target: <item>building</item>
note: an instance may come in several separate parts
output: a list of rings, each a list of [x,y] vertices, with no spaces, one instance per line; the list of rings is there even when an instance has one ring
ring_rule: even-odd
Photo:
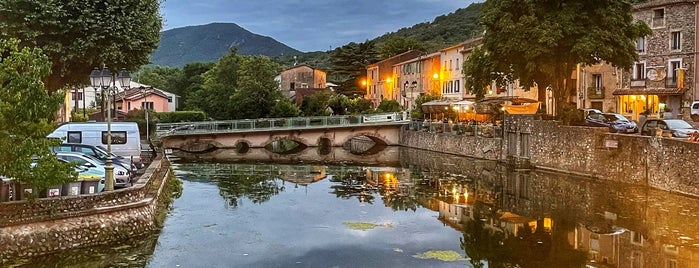
[[[385,99],[398,101],[398,97],[400,89],[396,79],[397,73],[394,73],[394,66],[398,63],[407,61],[418,57],[422,54],[419,51],[411,50],[406,52],[405,52],[370,65],[367,68],[366,91],[365,98],[371,100],[375,107],[378,106],[381,101]]]
[[[292,67],[281,72],[279,80],[280,82],[280,89],[283,95],[287,97],[293,97],[297,88],[307,88],[322,89],[326,88],[326,72],[322,70],[313,68],[305,64],[301,64]]]
[[[141,105],[147,100],[147,106],[152,108],[157,112],[169,112],[174,111],[178,108],[179,96],[175,94],[158,89],[152,88],[151,86],[138,83],[132,81],[127,89],[123,89],[117,85],[118,90],[113,96],[114,104],[117,109],[123,113],[116,113],[115,117],[124,116],[129,110],[136,109],[140,109]],[[77,110],[94,109],[101,110],[102,96],[104,93],[102,89],[97,89],[89,86],[81,88],[74,88],[66,92],[66,100],[65,107],[67,116]],[[142,98],[144,95],[140,93],[143,89],[149,89],[145,98],[139,99],[137,95],[140,94]],[[89,119],[102,121],[102,115],[98,116],[91,116]],[[129,99],[124,100],[128,94]],[[152,100],[150,96],[154,96]]]
[[[623,110],[620,110],[617,102],[613,94],[622,82],[622,74],[623,70],[606,63],[602,63],[590,66],[585,66],[579,65],[576,69],[575,74],[577,98],[577,107],[581,109],[588,108],[596,109],[605,112],[614,112],[624,114],[629,118],[633,118],[633,114]]]
[[[636,43],[639,59],[629,71],[625,71],[622,85],[613,91],[618,111],[634,119],[638,119],[640,115],[655,116],[676,116],[689,118],[689,105],[699,97],[696,88],[696,73],[693,68],[697,65],[696,52],[697,38],[696,34],[697,24],[697,10],[695,1],[681,0],[657,0],[635,5],[633,15],[635,19],[645,22],[653,31],[652,35],[641,38]]]
[[[414,108],[414,104],[417,97],[424,94],[441,95],[439,75],[440,69],[440,52],[420,56],[416,58],[393,65],[393,72],[396,79],[396,84],[399,88],[399,93],[397,100],[405,110],[410,110]]]

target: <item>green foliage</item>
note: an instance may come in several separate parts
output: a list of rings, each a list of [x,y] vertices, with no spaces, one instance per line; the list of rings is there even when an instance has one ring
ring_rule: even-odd
[[[276,101],[270,112],[269,117],[273,118],[294,117],[299,116],[301,112],[298,106],[289,99],[285,98],[281,98]]]
[[[411,50],[415,50],[425,52],[425,46],[423,42],[419,41],[414,38],[410,37],[405,37],[397,35],[390,35],[380,46],[380,52],[381,58],[389,58],[394,56]]]
[[[327,92],[320,91],[312,95],[304,97],[302,102],[301,109],[303,116],[326,116],[330,115],[330,111],[328,111],[329,106],[328,105],[331,94]]]
[[[328,80],[337,81],[342,92],[347,95],[354,94],[365,94],[365,90],[361,84],[361,80],[366,80],[366,67],[370,64],[378,61],[378,55],[375,47],[375,43],[371,41],[367,41],[363,43],[350,43],[337,49],[333,53],[333,67],[331,70],[331,75],[328,76]]]
[[[203,74],[203,83],[201,89],[192,93],[189,100],[188,104],[196,103],[196,107],[201,110],[214,119],[229,119],[233,108],[230,99],[235,92],[238,85],[239,62],[240,58],[237,54],[237,50],[232,48],[229,54],[221,58],[215,66]]]
[[[179,77],[183,76],[183,72],[181,68],[158,66],[144,66],[133,74],[132,80],[144,84],[152,86],[156,88],[161,89],[172,92],[173,83],[178,80]]]
[[[146,118],[145,110],[141,109],[136,109],[128,111],[125,121],[136,122],[138,125],[140,133],[145,136],[147,130],[149,135],[155,131],[159,116],[158,117],[158,113],[151,110],[148,111],[148,118],[147,123],[145,118]],[[148,127],[146,127],[146,122],[148,125]]]
[[[54,90],[62,88],[66,85],[74,85],[89,84],[88,75],[92,69],[105,63],[114,71],[121,68],[132,70],[149,62],[149,55],[157,47],[162,26],[162,20],[159,14],[159,0],[114,0],[92,1],[68,0],[56,1],[34,0],[0,0],[0,39],[16,38],[21,40],[20,47],[40,47],[52,63],[50,75],[45,78],[47,89]]]
[[[362,98],[363,97],[355,97],[357,98],[350,99],[350,104],[348,108],[348,112],[351,114],[357,114],[372,113],[373,111],[373,103],[371,100]]]
[[[403,110],[400,104],[395,100],[389,100],[385,99],[381,101],[376,110],[377,113],[390,112],[400,112]]]
[[[425,118],[421,108],[422,104],[433,100],[439,99],[438,97],[433,95],[427,94],[423,95],[420,95],[415,101],[415,106],[416,108],[412,110],[410,114],[412,119],[423,119]]]
[[[180,102],[183,103],[183,110],[202,110],[199,108],[200,98],[202,98],[196,92],[203,90],[204,74],[215,66],[215,63],[192,63],[184,65],[181,75],[171,82],[170,92],[180,96]]]
[[[487,91],[489,86],[491,86],[492,81],[496,81],[496,84],[500,86],[504,86],[506,81],[510,79],[509,75],[499,71],[494,65],[493,60],[489,52],[477,46],[472,52],[465,61],[462,69],[465,79],[464,86],[470,90],[471,94],[475,95],[477,100],[482,99]]]
[[[239,60],[240,67],[237,69],[238,83],[237,89],[229,102],[232,118],[258,118],[270,116],[273,107],[277,101],[283,99],[280,91],[278,82],[274,79],[281,69],[279,65],[266,56],[242,56]]]
[[[351,100],[345,95],[341,94],[334,94],[332,95],[331,95],[328,101],[328,106],[333,110],[333,114],[338,115],[343,115],[348,113],[349,109],[349,108],[352,104]]]
[[[89,120],[89,114],[87,113],[86,112],[84,116],[80,109],[79,111],[73,111],[71,114],[71,121],[74,122],[84,122]]]
[[[540,88],[552,85],[557,105],[562,105],[575,86],[565,81],[578,63],[589,65],[605,62],[628,69],[638,57],[635,48],[635,41],[640,37],[653,34],[645,23],[633,20],[631,4],[626,1],[610,0],[588,1],[538,1],[490,0],[483,4],[481,23],[485,29],[483,40],[483,49],[487,51],[491,62],[492,70],[508,75],[520,81],[526,89],[536,83]]]
[[[65,96],[63,91],[58,91],[53,94],[49,94],[41,80],[50,73],[50,64],[47,57],[43,55],[40,49],[19,48],[19,41],[12,39],[0,41],[0,123],[2,127],[0,131],[0,175],[18,180],[33,186],[40,190],[77,179],[77,175],[73,169],[73,164],[68,164],[61,162],[50,153],[49,146],[60,144],[60,140],[44,138],[56,127],[53,119]],[[36,158],[36,165],[30,169],[33,158]]]
[[[205,113],[201,111],[176,111],[174,112],[162,112],[156,114],[158,122],[163,123],[191,122],[202,121],[206,121],[207,117]]]

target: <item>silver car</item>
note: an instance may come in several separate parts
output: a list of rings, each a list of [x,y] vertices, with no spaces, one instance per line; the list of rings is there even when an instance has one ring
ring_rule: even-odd
[[[93,156],[81,153],[75,152],[57,152],[56,155],[59,159],[62,159],[71,162],[76,162],[84,166],[89,167],[93,167],[104,171],[105,162]],[[125,168],[119,165],[114,165],[114,187],[127,187],[131,185],[132,173]]]

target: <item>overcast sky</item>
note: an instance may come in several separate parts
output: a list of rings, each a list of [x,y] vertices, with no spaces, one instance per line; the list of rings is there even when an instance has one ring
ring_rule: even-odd
[[[200,25],[216,22],[232,22],[254,33],[271,37],[291,47],[305,52],[330,50],[353,41],[360,42],[422,22],[430,22],[437,16],[453,12],[459,8],[463,8],[474,2],[483,2],[479,0],[196,0],[166,0],[161,5],[161,14],[164,19],[164,30],[194,25]]]

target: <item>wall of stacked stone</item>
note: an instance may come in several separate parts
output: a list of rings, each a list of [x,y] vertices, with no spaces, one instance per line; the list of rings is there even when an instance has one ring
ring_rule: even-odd
[[[502,139],[498,138],[489,138],[477,136],[459,135],[448,133],[433,133],[421,131],[408,130],[408,128],[402,128],[400,142],[402,146],[433,151],[472,157],[481,159],[494,160],[498,160],[503,157],[501,148]]]
[[[0,231],[0,264],[12,257],[26,257],[47,254],[61,250],[103,244],[128,239],[151,232],[156,228],[155,219],[157,213],[158,199],[165,184],[169,168],[166,160],[156,159],[133,187],[99,195],[85,195],[54,198],[38,199],[33,203],[20,201],[0,203],[0,212],[3,216]]]
[[[525,156],[534,168],[580,175],[619,182],[652,187],[657,189],[695,196],[699,196],[699,169],[699,143],[678,139],[609,133],[606,128],[575,126],[565,126],[555,121],[520,118],[516,120],[507,120],[506,131],[518,133],[529,133],[529,155]],[[401,133],[401,144],[407,147],[447,153],[489,160],[506,160],[507,142],[497,138],[488,138],[416,131],[404,128]]]

